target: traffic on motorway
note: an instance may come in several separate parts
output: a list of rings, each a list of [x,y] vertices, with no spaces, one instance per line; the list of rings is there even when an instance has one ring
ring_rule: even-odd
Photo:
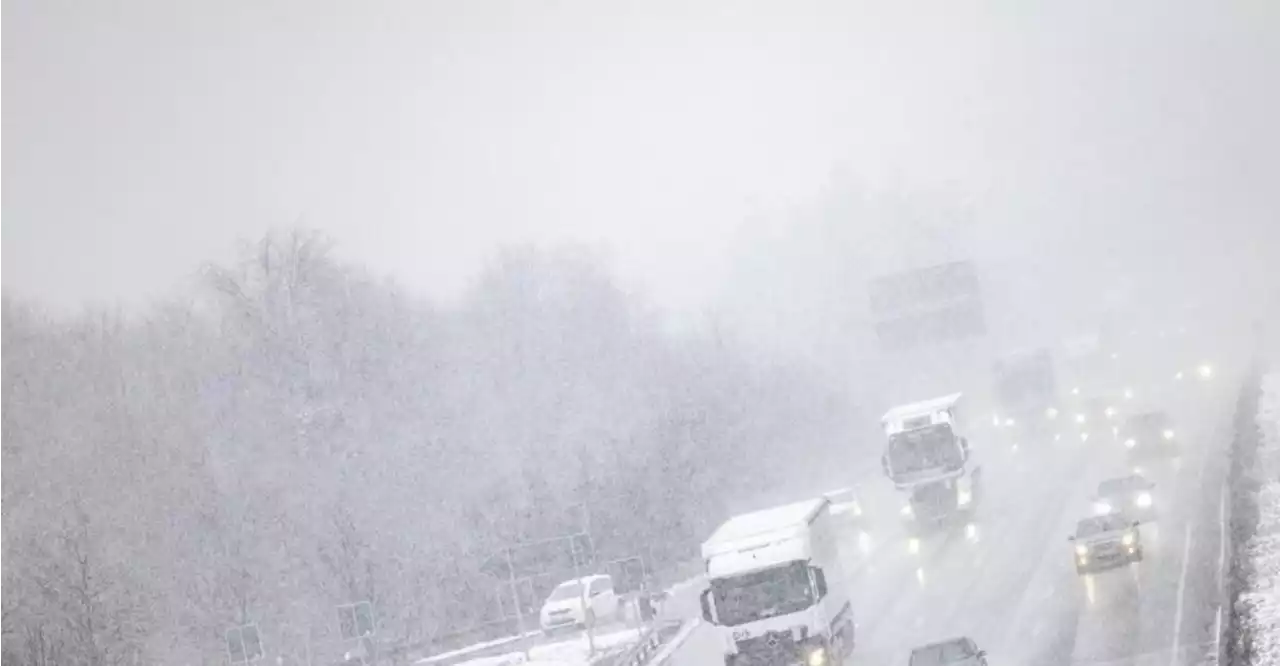
[[[1050,348],[1006,355],[996,363],[990,392],[980,386],[892,406],[880,419],[885,438],[880,468],[897,504],[874,512],[858,491],[848,489],[735,515],[724,521],[700,547],[708,583],[698,599],[707,636],[676,664],[723,662],[727,666],[792,664],[814,666],[856,661],[919,665],[1011,663],[1092,663],[1102,659],[1162,658],[1161,663],[1193,663],[1204,642],[1139,647],[1114,637],[1088,638],[1103,622],[1143,636],[1142,617],[1130,622],[1146,588],[1159,595],[1169,561],[1177,559],[1177,548],[1158,527],[1163,518],[1186,510],[1173,500],[1186,495],[1186,472],[1207,468],[1215,421],[1190,413],[1182,424],[1173,416],[1190,403],[1205,413],[1216,369],[1207,362],[1188,371],[1171,365],[1163,377],[1128,375],[1129,384],[1107,382],[1122,371],[1097,375],[1060,373],[1060,366],[1098,367]],[[1002,600],[981,585],[1008,585],[1006,575],[1020,588],[1003,589],[1004,613],[964,605],[971,598]],[[1055,524],[1059,513],[1070,522],[1048,553],[1029,534]],[[1075,570],[1077,589],[1064,588],[1054,571]],[[868,554],[873,512],[879,549]],[[1047,590],[1043,597],[1026,601],[1027,587]],[[990,417],[974,404],[986,398],[994,408]],[[1095,478],[1082,493],[1076,479]],[[1187,593],[1179,582],[1178,613]],[[1031,566],[1003,564],[1018,559]]]

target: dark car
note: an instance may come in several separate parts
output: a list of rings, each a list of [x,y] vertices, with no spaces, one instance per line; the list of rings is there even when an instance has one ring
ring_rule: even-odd
[[[913,649],[909,659],[909,666],[987,666],[986,652],[978,647],[972,639],[967,637],[958,637],[918,647]]]
[[[1134,517],[1149,518],[1155,515],[1154,483],[1140,474],[1133,474],[1128,476],[1110,479],[1101,482],[1093,499],[1094,513],[1100,515],[1119,513]]]
[[[1133,415],[1126,419],[1120,430],[1120,438],[1127,450],[1131,462],[1135,462],[1175,458],[1179,455],[1180,449],[1177,440],[1177,435],[1172,418],[1165,411],[1149,411]]]

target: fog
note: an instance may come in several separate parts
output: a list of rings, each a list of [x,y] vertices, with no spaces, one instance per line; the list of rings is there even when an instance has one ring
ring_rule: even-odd
[[[988,408],[992,360],[1013,350],[1053,347],[1082,334],[1133,357],[1128,376],[1152,383],[1210,360],[1234,381],[1280,335],[1280,189],[1280,9],[1267,2],[1000,3],[476,2],[96,2],[17,0],[4,4],[4,663],[227,663],[226,629],[259,626],[268,658],[330,664],[352,649],[332,620],[335,606],[368,600],[377,611],[378,657],[392,664],[517,630],[509,589],[490,561],[506,547],[590,529],[593,568],[623,578],[621,562],[641,561],[655,590],[699,569],[697,545],[728,515],[878,478],[882,412],[893,404],[963,390]],[[976,270],[982,330],[893,352],[868,295],[875,279],[955,262]],[[560,560],[530,558],[518,604],[534,617],[550,588],[571,574]]]

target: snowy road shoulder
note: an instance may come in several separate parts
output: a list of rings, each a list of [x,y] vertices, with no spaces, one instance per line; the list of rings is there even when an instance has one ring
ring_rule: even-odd
[[[1256,421],[1259,434],[1256,477],[1262,480],[1257,498],[1258,520],[1255,532],[1240,550],[1240,556],[1245,559],[1247,575],[1245,586],[1237,601],[1238,620],[1250,639],[1251,664],[1280,664],[1280,372],[1272,372],[1262,379]]]

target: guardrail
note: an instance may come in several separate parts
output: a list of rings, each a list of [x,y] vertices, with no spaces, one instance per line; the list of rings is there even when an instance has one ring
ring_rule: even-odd
[[[660,622],[652,625],[640,638],[638,642],[621,651],[605,655],[593,662],[593,666],[646,666],[653,663],[653,659],[673,637],[679,634],[683,624],[678,622]]]

